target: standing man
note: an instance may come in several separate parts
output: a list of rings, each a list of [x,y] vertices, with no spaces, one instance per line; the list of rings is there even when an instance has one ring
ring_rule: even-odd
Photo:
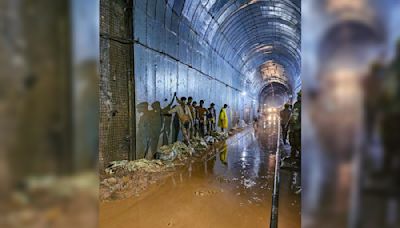
[[[172,134],[171,126],[172,120],[173,122],[172,116],[164,115],[164,114],[168,113],[168,111],[172,109],[172,106],[175,100],[176,96],[176,92],[175,92],[171,101],[168,105],[161,110],[161,112],[164,118],[163,119],[163,128],[162,132],[163,138],[162,136],[163,141],[162,145],[168,145],[170,140],[171,132]],[[164,100],[167,101],[167,100],[168,99]]]
[[[188,106],[191,113],[192,119],[191,123],[190,121],[189,132],[189,139],[192,139],[194,135],[195,129],[194,131],[195,127],[194,125],[195,113],[195,109],[193,105],[192,106],[193,98],[191,96],[189,97],[188,98],[187,106]]]
[[[298,152],[300,156],[301,154],[301,90],[298,94],[297,100],[293,107],[293,109],[289,122],[289,129],[290,131],[289,136],[289,140],[291,147],[291,158],[294,159],[296,158],[296,153]]]
[[[378,120],[379,111],[383,109],[380,108],[381,102],[380,98],[382,91],[382,80],[384,72],[384,66],[380,62],[376,61],[377,62],[373,63],[369,72],[366,76],[363,81],[364,97],[363,102],[364,100],[364,117],[366,137],[367,143],[369,143],[372,141],[372,137],[374,133],[376,124]]]
[[[192,114],[193,120],[193,137],[197,137],[199,134],[199,123],[197,109],[198,108],[197,103],[198,102],[194,101],[192,103],[193,110]]]
[[[211,132],[215,131],[216,112],[215,108],[215,104],[213,103],[211,103],[209,109],[208,107],[207,122],[208,130],[208,134],[211,134]]]
[[[228,107],[227,103],[226,105],[225,103],[224,106],[221,110],[219,116],[218,125],[221,129],[222,132],[225,132],[225,129],[229,128],[228,127],[228,117],[226,111],[226,110]]]
[[[179,121],[181,130],[186,144],[190,144],[190,140],[189,133],[190,124],[193,120],[192,115],[191,117],[191,112],[187,104],[186,103],[186,97],[182,97],[179,101],[178,99],[179,105],[167,112],[170,114],[176,113],[178,116]]]
[[[385,70],[385,76],[382,85],[382,93],[380,101],[381,106],[380,110],[381,128],[380,126],[382,140],[383,152],[383,169],[381,173],[388,177],[395,177],[398,185],[400,185],[400,180],[399,176],[400,168],[399,164],[400,158],[400,150],[399,137],[398,135],[400,127],[400,39],[397,44],[396,56],[390,65]]]
[[[288,127],[291,114],[290,105],[285,103],[284,108],[281,112],[280,110],[280,121],[282,133],[282,139],[284,144],[286,145],[287,143],[287,139]]]
[[[197,116],[199,124],[198,127],[199,127],[199,131],[200,137],[204,137],[205,135],[206,120],[207,112],[208,112],[206,108],[204,108],[204,100],[200,100],[199,106],[197,108]]]

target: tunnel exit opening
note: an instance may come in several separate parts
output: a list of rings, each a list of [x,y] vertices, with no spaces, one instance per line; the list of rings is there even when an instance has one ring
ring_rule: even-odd
[[[259,108],[261,113],[267,113],[271,110],[279,110],[287,103],[292,103],[292,97],[293,97],[291,92],[287,86],[281,83],[276,82],[272,82],[268,84],[261,90],[261,91],[259,95]]]

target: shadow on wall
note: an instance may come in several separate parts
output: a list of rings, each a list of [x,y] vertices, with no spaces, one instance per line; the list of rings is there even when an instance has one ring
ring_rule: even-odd
[[[138,159],[143,158],[152,159],[160,146],[165,145],[176,142],[178,140],[179,128],[179,121],[176,115],[169,116],[165,116],[162,114],[166,113],[173,108],[172,104],[174,100],[172,102],[162,109],[159,101],[156,101],[151,104],[151,109],[149,109],[149,102],[144,102],[140,103],[136,106],[138,115],[139,117],[137,130],[136,149],[136,158]]]
[[[137,122],[136,145],[136,159],[144,158],[148,159],[152,159],[160,146],[170,144],[175,142],[182,138],[180,131],[180,126],[179,119],[176,114],[171,115],[162,115],[167,113],[177,105],[173,105],[175,98],[173,98],[168,105],[162,108],[160,101],[154,101],[151,105],[147,102],[143,102],[136,105],[137,116],[138,118]],[[240,119],[240,114],[234,111],[229,111],[230,119],[230,124],[237,126]],[[165,98],[164,103],[169,102]],[[219,116],[219,110],[216,115]]]

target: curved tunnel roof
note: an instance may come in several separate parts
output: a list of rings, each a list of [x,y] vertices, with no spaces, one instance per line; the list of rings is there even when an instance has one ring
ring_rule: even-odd
[[[195,0],[189,1],[177,0],[173,1],[169,0],[168,3],[177,15],[181,16],[181,21],[187,21],[199,36],[203,38],[219,55],[231,63],[244,77],[242,82],[249,83],[252,92],[258,95],[269,81],[262,77],[261,72],[261,66],[267,62],[272,61],[284,67],[288,85],[284,85],[292,90],[298,86],[300,74],[301,12],[301,0]]]

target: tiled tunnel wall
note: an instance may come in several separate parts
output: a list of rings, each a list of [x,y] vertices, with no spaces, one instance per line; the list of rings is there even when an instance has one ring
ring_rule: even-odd
[[[196,1],[188,1],[186,5],[184,1],[148,0],[136,0],[130,6],[129,1],[120,0],[116,1],[101,0],[101,71],[100,94],[100,161],[104,164],[110,161],[122,159],[139,159],[155,152],[160,145],[173,142],[178,137],[174,121],[171,117],[163,117],[159,114],[170,102],[175,91],[178,97],[185,96],[192,96],[195,101],[204,100],[207,108],[211,102],[215,103],[217,112],[226,102],[230,107],[228,112],[229,122],[229,127],[236,125],[240,119],[250,120],[256,106],[252,98],[241,95],[244,90],[244,77],[239,68],[227,60],[201,35],[199,22],[204,21],[205,8],[196,10],[189,6],[200,3]],[[130,34],[129,23],[133,23],[133,34]],[[192,10],[192,20],[187,17],[190,10]],[[130,12],[134,17],[129,22]],[[196,18],[197,23],[191,22]]]
[[[207,108],[211,102],[216,104],[217,113],[225,103],[230,106],[229,113],[230,127],[236,124],[240,118],[244,116],[244,106],[248,101],[240,94],[243,89],[241,72],[220,56],[210,44],[199,35],[198,28],[187,18],[183,15],[185,10],[191,10],[186,2],[186,7],[178,1],[168,1],[160,0],[156,1],[136,0],[134,10],[135,67],[136,101],[137,110],[136,114],[137,130],[136,144],[137,157],[143,157],[147,151],[155,151],[159,145],[173,141],[174,136],[169,136],[169,133],[174,134],[174,127],[170,120],[160,117],[159,109],[167,106],[176,91],[178,97],[185,96],[192,96],[195,101],[204,100]],[[202,17],[203,11],[197,10],[192,17]]]

